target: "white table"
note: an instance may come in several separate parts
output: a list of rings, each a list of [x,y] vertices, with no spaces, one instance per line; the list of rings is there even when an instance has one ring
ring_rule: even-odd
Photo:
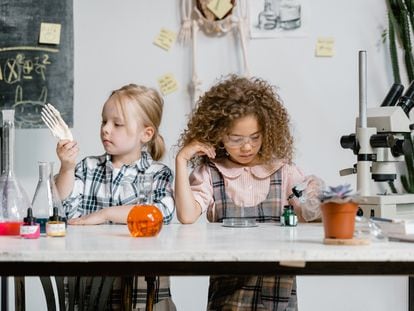
[[[66,237],[58,238],[44,237],[34,240],[22,239],[18,237],[0,236],[0,276],[46,275],[207,275],[216,274],[260,274],[339,275],[347,274],[356,275],[386,274],[391,275],[410,275],[414,269],[414,244],[397,242],[373,243],[369,245],[347,246],[323,245],[323,229],[321,224],[300,224],[296,227],[281,227],[275,224],[261,224],[252,228],[226,228],[218,224],[201,223],[191,225],[171,224],[163,227],[159,235],[152,238],[133,238],[125,225],[73,226],[69,226]]]

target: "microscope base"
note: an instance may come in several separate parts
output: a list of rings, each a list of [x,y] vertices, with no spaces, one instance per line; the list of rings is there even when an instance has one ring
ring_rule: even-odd
[[[383,195],[367,196],[359,197],[355,200],[359,205],[359,206],[363,211],[363,216],[370,217],[372,209],[375,217],[392,218],[410,219],[414,219],[414,194],[393,194],[389,195]]]

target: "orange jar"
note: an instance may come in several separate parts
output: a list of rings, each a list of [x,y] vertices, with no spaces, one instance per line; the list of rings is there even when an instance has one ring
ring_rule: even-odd
[[[150,237],[154,236],[158,234],[162,227],[163,221],[163,216],[159,209],[156,206],[148,204],[142,204],[133,206],[128,215],[127,220],[128,228],[132,237]]]

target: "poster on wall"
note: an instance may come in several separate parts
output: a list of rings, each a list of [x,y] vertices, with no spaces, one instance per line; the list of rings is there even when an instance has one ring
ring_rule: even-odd
[[[0,4],[0,109],[15,109],[15,123],[17,128],[41,128],[46,127],[41,118],[40,111],[46,103],[50,103],[60,111],[63,118],[69,126],[73,127],[73,0],[58,1],[52,0],[44,0],[40,1],[34,0],[2,0]]]
[[[253,1],[249,1],[249,25],[251,38],[269,38],[292,37],[302,37],[307,35],[309,24],[309,5],[308,0],[255,0]]]

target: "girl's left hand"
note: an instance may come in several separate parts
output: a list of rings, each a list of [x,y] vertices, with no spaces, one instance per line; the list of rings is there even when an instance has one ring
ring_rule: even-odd
[[[320,201],[320,196],[324,187],[324,181],[318,177],[313,175],[311,175],[306,177],[304,182],[308,184],[304,192],[304,196],[303,194],[304,201],[300,203],[301,209],[301,216],[307,221],[312,221],[321,218]]]
[[[216,155],[214,147],[210,145],[194,140],[187,145],[182,148],[177,155],[177,160],[179,160],[183,159],[183,160],[188,162],[189,161],[195,156],[207,155],[210,158],[214,159]]]
[[[73,218],[68,220],[68,224],[73,225],[94,225],[103,224],[107,222],[107,220],[105,214],[105,209],[103,209],[96,212],[77,218]]]

